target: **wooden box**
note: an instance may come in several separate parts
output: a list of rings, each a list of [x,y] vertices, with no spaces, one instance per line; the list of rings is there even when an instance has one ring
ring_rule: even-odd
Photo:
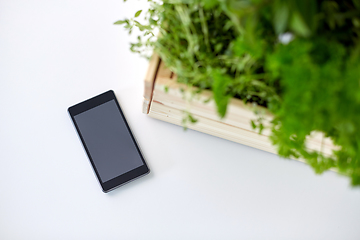
[[[222,120],[217,114],[216,107],[213,100],[207,101],[212,95],[211,91],[203,91],[190,101],[191,90],[196,90],[196,88],[189,89],[185,84],[178,83],[176,80],[176,75],[166,68],[161,60],[157,55],[153,55],[150,61],[147,74],[145,78],[145,83],[143,107],[143,113],[148,114],[150,117],[182,126],[182,119],[186,116],[186,112],[190,112],[198,121],[193,124],[187,124],[188,128],[209,134],[232,141],[276,154],[276,149],[269,140],[270,130],[266,129],[260,134],[256,131],[252,129],[251,120],[258,119],[254,112],[254,106],[251,104],[244,104],[241,100],[233,98],[229,103],[226,117]],[[324,138],[323,134],[319,133],[313,133],[307,141],[307,148],[316,151],[321,151],[325,155],[330,156],[334,147],[331,140]],[[272,119],[272,115],[264,108],[260,107],[256,107],[258,111],[262,112],[265,119],[265,124]]]

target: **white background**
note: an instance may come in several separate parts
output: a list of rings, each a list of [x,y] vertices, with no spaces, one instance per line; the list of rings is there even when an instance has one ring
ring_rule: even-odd
[[[194,131],[184,132],[181,127],[153,119],[141,113],[143,80],[147,67],[147,61],[128,51],[130,38],[122,27],[112,25],[114,21],[130,16],[147,5],[143,2],[66,0],[0,0],[0,239],[231,239],[355,239],[360,239],[360,188],[355,189],[349,188],[349,180],[332,172],[318,176],[306,165],[300,162],[281,159],[275,155]],[[152,173],[147,176],[107,194],[102,193],[67,112],[67,107],[110,89],[114,90],[144,153]]]

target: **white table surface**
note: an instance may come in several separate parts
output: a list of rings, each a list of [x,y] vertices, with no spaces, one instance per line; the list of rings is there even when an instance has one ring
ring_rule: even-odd
[[[147,67],[147,61],[129,52],[130,37],[122,28],[112,23],[145,7],[147,2],[114,0],[102,1],[68,0],[57,1],[39,0],[0,0],[0,7],[0,228],[0,239],[180,239],[342,239],[360,239],[360,188],[354,189],[349,186],[349,180],[332,172],[318,176],[304,163],[281,159],[275,155],[191,130],[184,132],[181,127],[153,119],[141,113],[143,80]],[[110,89],[114,90],[136,136],[152,171],[149,175],[107,194],[102,193],[67,112],[69,106]]]

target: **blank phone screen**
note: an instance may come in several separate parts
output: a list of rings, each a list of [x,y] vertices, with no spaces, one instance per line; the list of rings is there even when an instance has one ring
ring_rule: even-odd
[[[76,123],[90,155],[97,170],[102,182],[108,181],[143,165],[143,162],[141,157],[129,130],[116,104],[115,100],[111,100],[91,109],[76,115],[74,117]]]

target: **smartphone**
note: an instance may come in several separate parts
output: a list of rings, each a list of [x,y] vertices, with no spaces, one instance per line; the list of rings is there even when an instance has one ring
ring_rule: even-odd
[[[119,104],[113,91],[110,90],[106,92],[68,108],[68,111],[88,157],[103,191],[108,192],[135,179],[145,175],[150,172],[134,136],[127,122]]]

